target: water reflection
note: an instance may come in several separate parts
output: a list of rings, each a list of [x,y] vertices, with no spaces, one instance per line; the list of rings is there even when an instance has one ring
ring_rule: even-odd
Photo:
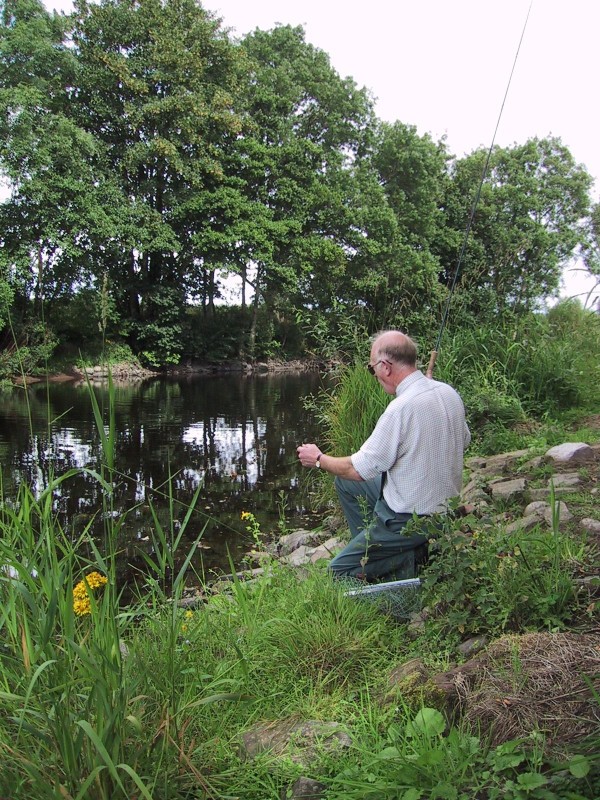
[[[4,499],[13,499],[24,480],[37,497],[53,479],[74,468],[77,474],[58,486],[53,495],[53,510],[64,529],[74,538],[87,530],[102,547],[107,514],[116,521],[124,572],[142,568],[141,550],[151,547],[152,531],[160,524],[174,536],[184,523],[195,492],[200,491],[195,510],[187,522],[184,547],[202,534],[201,555],[195,561],[196,570],[228,569],[230,555],[236,564],[250,544],[240,515],[242,510],[252,511],[266,530],[272,527],[284,504],[289,519],[305,513],[307,506],[295,453],[298,442],[319,438],[313,418],[304,408],[303,397],[318,392],[321,385],[320,376],[314,373],[254,376],[206,376],[178,379],[155,379],[141,383],[116,385],[113,414],[115,435],[113,489],[111,496],[104,495],[100,481],[89,471],[102,469],[102,447],[87,386],[70,384],[39,384],[4,394],[0,423],[0,450]],[[95,386],[94,390],[107,434],[109,425],[108,388]]]

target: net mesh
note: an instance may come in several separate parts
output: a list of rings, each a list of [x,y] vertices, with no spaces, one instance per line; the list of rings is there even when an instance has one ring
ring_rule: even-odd
[[[345,586],[344,595],[358,600],[362,602],[370,602],[377,605],[379,610],[396,619],[404,621],[410,619],[411,615],[422,609],[421,583],[419,578],[412,578],[403,580],[365,585],[357,580],[345,580]]]

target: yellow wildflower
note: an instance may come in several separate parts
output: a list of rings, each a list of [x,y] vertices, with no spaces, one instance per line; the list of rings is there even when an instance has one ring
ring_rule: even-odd
[[[76,615],[81,616],[91,613],[90,592],[105,585],[108,581],[106,577],[96,571],[90,573],[73,588],[73,608]]]
[[[246,511],[242,511],[241,514],[241,519],[244,520],[252,519],[253,518],[253,514],[250,512]]]

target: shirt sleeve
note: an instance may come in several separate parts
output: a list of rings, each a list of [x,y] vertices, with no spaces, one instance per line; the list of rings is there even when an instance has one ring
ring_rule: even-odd
[[[398,408],[394,408],[394,401],[392,401],[380,417],[372,433],[357,452],[351,455],[352,464],[363,480],[372,480],[388,470],[396,463],[401,452],[402,432],[402,424],[401,415]]]

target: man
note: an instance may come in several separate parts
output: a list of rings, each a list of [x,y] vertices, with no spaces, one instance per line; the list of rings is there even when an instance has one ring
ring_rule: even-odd
[[[456,391],[448,385],[428,378],[417,368],[417,350],[413,341],[400,331],[390,330],[378,334],[372,342],[368,368],[388,394],[395,395],[377,422],[373,432],[357,452],[350,456],[336,457],[322,453],[316,444],[303,444],[296,449],[302,466],[321,468],[335,476],[335,485],[351,534],[351,541],[329,564],[334,575],[367,579],[401,579],[415,576],[419,557],[425,550],[427,538],[410,520],[446,511],[449,499],[459,495],[462,483],[463,454],[470,441],[462,400]]]

